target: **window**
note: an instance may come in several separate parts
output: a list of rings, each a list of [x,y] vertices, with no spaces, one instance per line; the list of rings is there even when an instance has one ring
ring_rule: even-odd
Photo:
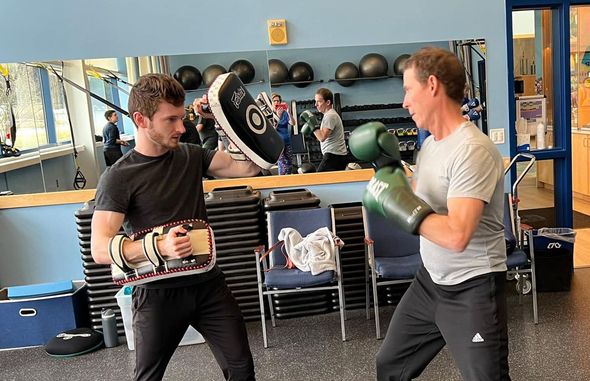
[[[7,64],[11,87],[10,93],[6,97],[6,89],[4,83],[0,84],[2,94],[0,98],[0,129],[2,133],[2,140],[6,139],[6,134],[9,133],[10,119],[10,108],[11,104],[14,112],[17,130],[16,138],[11,136],[11,139],[15,139],[15,147],[20,150],[33,149],[48,143],[48,139],[46,129],[46,123],[43,105],[39,69],[22,64]]]
[[[64,94],[62,85],[59,79],[54,74],[50,74],[49,77],[51,101],[52,110],[53,110],[54,119],[56,135],[58,144],[71,141],[71,135],[70,128]]]
[[[105,112],[111,108],[103,103],[93,98],[92,97],[91,101],[94,125],[95,131],[97,135],[102,135],[102,128],[106,122],[104,115]],[[88,76],[89,90],[93,93],[111,102],[113,102],[112,92],[109,86],[104,81],[93,76]]]
[[[554,127],[564,127],[554,125],[554,92],[555,87],[552,74],[553,66],[553,16],[556,10],[552,9],[536,9],[534,10],[525,10],[513,11],[513,56],[514,84],[516,99],[516,113],[517,151],[553,148],[553,141]],[[537,136],[537,127],[542,122],[544,130],[543,136]]]

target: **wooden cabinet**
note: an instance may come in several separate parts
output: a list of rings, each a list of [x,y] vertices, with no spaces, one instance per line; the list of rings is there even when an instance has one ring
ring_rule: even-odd
[[[553,189],[554,183],[554,168],[552,160],[543,160],[536,162],[537,168],[537,173],[538,187],[543,188]]]
[[[589,166],[588,162],[590,158],[590,135],[586,134],[572,133],[572,188],[573,192],[585,195],[590,195],[589,178],[590,180]]]

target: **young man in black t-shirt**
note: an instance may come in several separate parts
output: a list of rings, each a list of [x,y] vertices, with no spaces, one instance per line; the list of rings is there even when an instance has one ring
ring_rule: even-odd
[[[235,162],[227,153],[205,149],[195,145],[178,143],[184,131],[183,122],[185,92],[171,76],[160,74],[148,74],[140,78],[134,85],[130,94],[128,108],[137,130],[135,148],[104,172],[97,187],[95,212],[93,216],[91,245],[92,255],[97,263],[110,264],[111,260],[108,251],[108,244],[122,226],[128,236],[141,230],[185,219],[207,219],[202,181],[204,174],[221,177],[240,177],[257,175],[260,169],[250,161]],[[205,337],[227,380],[255,380],[254,368],[243,318],[219,268],[215,265],[209,272],[161,280],[134,287],[132,298],[136,356],[135,380],[161,380],[168,363],[190,324]],[[186,230],[180,225],[171,229],[156,245],[165,259],[183,258],[192,254],[192,247]],[[136,263],[145,260],[140,240],[123,242],[122,254],[127,262]]]

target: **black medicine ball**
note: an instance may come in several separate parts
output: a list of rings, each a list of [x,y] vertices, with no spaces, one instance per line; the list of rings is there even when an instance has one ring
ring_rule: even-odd
[[[376,53],[369,53],[361,58],[359,65],[359,69],[362,77],[376,77],[387,76],[388,68],[388,64],[386,59],[383,55]]]
[[[186,90],[194,90],[198,88],[201,84],[202,80],[202,76],[199,70],[195,67],[189,65],[185,65],[177,69],[173,76],[182,86]]]
[[[208,66],[203,72],[203,82],[206,87],[210,87],[219,74],[223,74],[227,72],[225,68],[223,66],[216,64],[215,64]]]
[[[410,54],[402,54],[396,58],[393,64],[393,68],[394,74],[399,75],[403,75],[403,73],[405,66],[405,62],[410,58]]]
[[[289,80],[293,82],[302,82],[313,81],[314,77],[314,73],[312,67],[308,63],[300,61],[293,64],[289,70]],[[305,87],[309,85],[309,83],[295,83],[294,85],[301,88]]]
[[[229,71],[234,72],[240,79],[244,84],[249,83],[254,79],[255,75],[255,68],[250,62],[246,60],[241,59],[236,61],[230,66]]]
[[[335,72],[335,78],[338,83],[342,86],[346,87],[350,86],[355,83],[355,81],[360,75],[359,71],[357,67],[354,63],[350,62],[345,62],[340,64],[337,68]]]
[[[284,82],[288,82],[289,74],[287,67],[283,61],[276,59],[271,59],[268,61],[269,77],[271,84],[279,84]]]

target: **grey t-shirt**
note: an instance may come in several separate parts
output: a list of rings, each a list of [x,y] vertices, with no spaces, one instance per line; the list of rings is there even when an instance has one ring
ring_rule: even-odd
[[[342,121],[339,115],[334,109],[329,109],[323,116],[320,127],[329,129],[332,131],[327,139],[320,143],[321,150],[322,154],[329,153],[340,155],[347,155],[347,150],[344,138],[344,131]]]
[[[485,202],[482,218],[471,240],[465,250],[460,253],[452,252],[422,237],[420,239],[422,260],[433,281],[441,285],[454,285],[483,274],[506,270],[506,252],[503,231],[503,204],[504,200],[503,183],[503,163],[501,155],[489,138],[470,122],[466,122],[446,138],[438,141],[431,135],[425,141],[418,156],[416,170],[414,174],[416,181],[416,194],[427,202],[437,214],[448,214],[447,200],[451,198],[476,198]]]

